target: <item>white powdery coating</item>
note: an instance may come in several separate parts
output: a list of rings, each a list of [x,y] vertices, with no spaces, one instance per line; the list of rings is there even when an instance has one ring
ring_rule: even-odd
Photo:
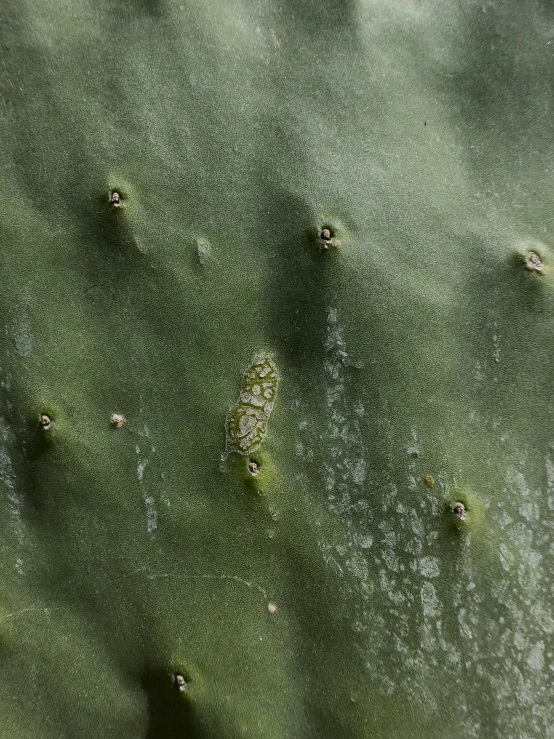
[[[158,519],[158,513],[155,500],[148,488],[148,483],[145,477],[145,471],[150,461],[146,458],[140,459],[141,451],[140,446],[136,445],[135,450],[139,457],[137,465],[137,475],[146,512],[146,523],[148,533],[152,533],[157,529]],[[149,436],[148,431],[145,427],[145,432],[144,436]],[[150,452],[155,453],[155,448],[153,445]]]
[[[415,709],[432,722],[445,715],[444,699],[436,689],[439,677],[451,689],[456,708],[456,730],[467,739],[483,739],[487,716],[484,702],[494,707],[497,734],[505,739],[554,739],[552,716],[554,701],[554,615],[548,607],[551,597],[551,562],[554,555],[552,516],[554,509],[554,461],[546,459],[546,485],[532,487],[525,468],[536,469],[536,456],[520,456],[491,500],[480,490],[488,529],[495,535],[487,541],[492,556],[486,563],[475,557],[479,531],[460,538],[455,558],[442,553],[439,519],[442,514],[441,497],[436,491],[417,485],[416,463],[425,453],[414,427],[400,443],[406,452],[405,490],[397,490],[398,480],[385,474],[377,487],[352,473],[358,459],[360,469],[370,469],[360,423],[371,423],[387,437],[392,421],[356,416],[358,400],[352,393],[350,365],[338,310],[329,309],[323,368],[327,381],[321,400],[327,416],[327,428],[316,434],[311,426],[309,407],[298,423],[296,446],[299,457],[323,451],[325,462],[320,465],[321,493],[337,526],[318,537],[320,552],[331,576],[341,580],[354,648],[377,690],[407,711]],[[456,691],[456,685],[478,684],[486,698],[479,706],[471,700],[471,691]],[[401,502],[401,497],[416,482],[417,506]],[[503,444],[509,444],[509,430],[498,425],[497,433]],[[308,483],[300,473],[297,477],[299,489]],[[479,370],[491,369],[489,346],[488,359]]]
[[[5,486],[14,532],[20,548],[24,543],[24,531],[23,512],[24,500],[22,495],[18,492],[16,484],[16,476],[8,450],[7,445],[10,433],[8,424],[4,418],[0,418],[0,438],[1,442],[0,449],[0,482]],[[23,559],[18,555],[15,560],[15,568],[19,574],[24,574],[23,569]]]
[[[423,613],[426,618],[439,616],[441,614],[442,608],[438,599],[435,588],[432,583],[425,581],[421,588],[420,593],[422,605]]]
[[[412,568],[425,578],[434,578],[440,576],[440,562],[436,557],[429,556],[420,558],[412,564]]]

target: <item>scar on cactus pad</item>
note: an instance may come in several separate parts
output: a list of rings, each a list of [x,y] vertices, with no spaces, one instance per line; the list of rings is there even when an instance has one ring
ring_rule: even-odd
[[[203,238],[198,238],[196,241],[197,255],[199,264],[204,265],[208,259],[209,251],[209,244],[207,240]]]
[[[265,437],[267,430],[267,425],[272,412],[279,379],[276,367],[270,355],[266,354],[261,354],[254,357],[253,362],[244,372],[239,398],[236,404],[230,408],[226,420],[226,446],[222,461],[226,459],[233,451],[243,455],[248,455],[257,450]]]

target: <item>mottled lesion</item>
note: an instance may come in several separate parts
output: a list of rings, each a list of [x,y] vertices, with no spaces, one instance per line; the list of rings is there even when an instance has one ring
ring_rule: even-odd
[[[268,422],[272,412],[279,378],[276,367],[271,356],[266,354],[255,357],[252,364],[244,373],[239,399],[235,405],[230,408],[226,420],[226,447],[223,459],[233,452],[247,455],[257,450],[265,437]]]

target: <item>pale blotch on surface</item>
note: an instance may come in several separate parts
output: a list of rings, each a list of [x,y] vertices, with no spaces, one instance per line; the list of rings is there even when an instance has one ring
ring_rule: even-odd
[[[9,451],[9,443],[12,433],[9,422],[5,418],[0,416],[0,482],[4,488],[9,507],[13,530],[17,544],[18,551],[14,551],[14,555],[21,555],[20,551],[25,543],[25,533],[23,513],[24,509],[24,499],[19,491],[18,480]],[[19,575],[24,575],[24,563],[21,556],[16,556],[14,566]],[[4,531],[6,539],[8,533]]]
[[[148,533],[152,533],[157,529],[158,513],[155,499],[149,488],[149,484],[145,477],[145,470],[149,464],[149,460],[145,458],[141,459],[141,450],[139,445],[135,445],[135,449],[138,456],[137,472],[137,476],[141,490],[143,500],[146,511],[147,525],[147,529]],[[150,450],[155,454],[155,446]]]
[[[208,258],[209,254],[209,245],[208,241],[203,238],[198,238],[196,242],[197,250],[198,260],[201,265],[205,264]]]
[[[269,602],[267,606],[267,609],[270,614],[275,614],[277,611],[277,606],[273,603]]]
[[[268,422],[272,412],[279,379],[276,367],[270,355],[259,355],[254,358],[252,365],[244,372],[239,399],[235,405],[229,410],[226,420],[226,447],[223,459],[233,452],[247,455],[257,450],[265,437]]]
[[[438,577],[440,573],[440,564],[438,558],[431,556],[425,556],[412,563],[412,569],[425,578],[431,578]]]
[[[29,316],[27,311],[24,307],[14,326],[14,340],[17,351],[23,357],[27,357],[32,353],[33,339],[31,333]]]

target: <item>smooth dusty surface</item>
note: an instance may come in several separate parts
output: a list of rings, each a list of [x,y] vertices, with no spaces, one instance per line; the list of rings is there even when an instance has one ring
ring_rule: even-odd
[[[1,278],[0,567],[0,736],[12,739],[146,739],[254,737],[258,739],[547,739],[554,736],[554,583],[553,278],[554,11],[550,2],[443,0],[3,0],[0,9],[0,271]],[[258,354],[273,356],[280,384],[264,440],[253,459],[232,453],[220,469],[227,413],[239,397],[242,375]],[[545,275],[525,268],[530,250],[540,256]],[[171,683],[176,672],[188,683],[182,692]],[[452,513],[458,501],[467,509],[464,522]],[[109,423],[113,412],[127,419],[120,429]],[[38,426],[43,412],[52,418],[48,432]],[[115,191],[123,207],[109,205]]]

